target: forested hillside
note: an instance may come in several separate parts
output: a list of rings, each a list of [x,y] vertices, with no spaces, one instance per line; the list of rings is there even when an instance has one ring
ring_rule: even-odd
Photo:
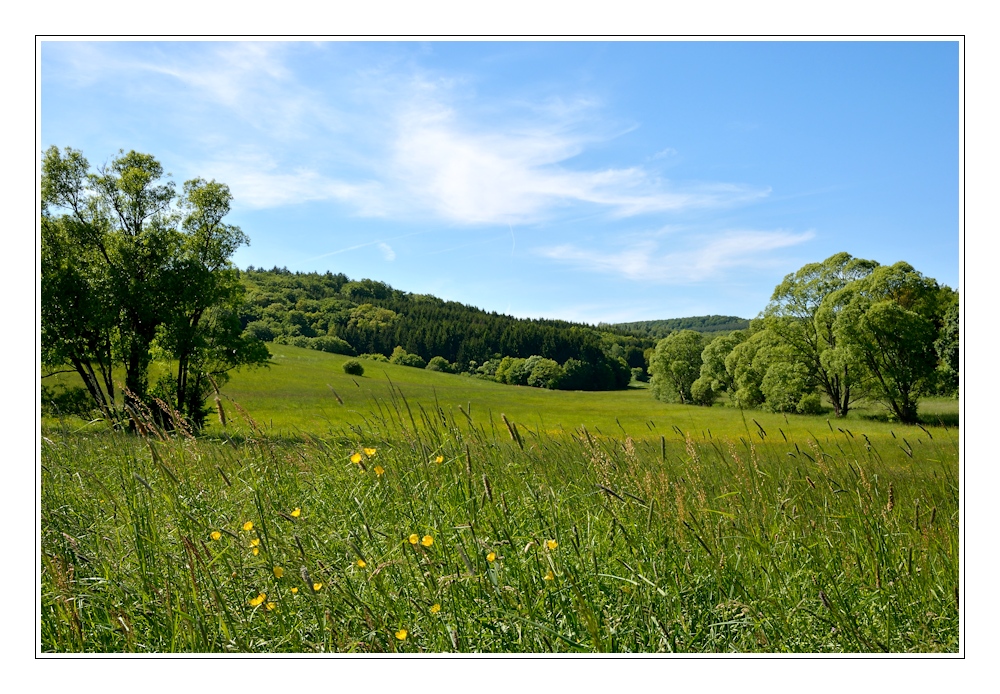
[[[642,337],[658,339],[663,338],[674,332],[682,330],[691,330],[702,333],[715,333],[746,329],[749,325],[749,320],[733,316],[708,315],[704,316],[620,323],[600,326]]]
[[[495,378],[504,357],[523,360],[534,357],[562,364],[575,361],[585,366],[582,373],[561,386],[603,390],[627,385],[633,368],[645,368],[644,352],[656,346],[654,339],[638,337],[610,328],[600,330],[592,326],[556,320],[520,319],[425,295],[407,293],[373,280],[353,281],[344,274],[294,273],[284,269],[261,270],[251,267],[240,274],[248,295],[242,319],[247,331],[260,339],[345,354],[390,355],[415,355],[427,363],[439,357],[448,363],[443,370],[470,372]]]

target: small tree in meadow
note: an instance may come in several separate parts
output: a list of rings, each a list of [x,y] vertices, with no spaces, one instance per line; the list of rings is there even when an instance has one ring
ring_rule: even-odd
[[[363,376],[364,372],[364,367],[360,362],[354,359],[344,361],[343,369],[346,374],[358,376]]]

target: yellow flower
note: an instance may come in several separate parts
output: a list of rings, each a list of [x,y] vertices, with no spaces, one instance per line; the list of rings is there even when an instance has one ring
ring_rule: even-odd
[[[221,539],[221,532],[217,531],[213,531],[210,535],[211,539],[217,541]]]
[[[273,566],[273,571],[275,578],[279,579],[283,577],[284,570],[283,568],[279,566],[275,566],[274,568]]]
[[[439,604],[435,604],[430,608],[430,612],[433,614],[437,614],[441,609],[441,605]]]
[[[411,544],[415,545],[420,541],[420,537],[415,533],[411,534],[408,538],[408,542]]]
[[[434,459],[434,463],[440,464],[443,462],[444,458],[443,456],[439,455]]]
[[[486,558],[488,562],[494,562],[496,558],[496,554],[493,552],[489,552]]]
[[[252,553],[255,557],[256,556],[259,554],[259,549],[255,547],[252,549]]]
[[[395,632],[395,636],[398,640],[403,641],[407,638],[408,633],[406,629],[400,629],[399,631]]]
[[[367,447],[363,449],[363,450],[365,454],[366,455],[370,457],[375,455],[377,449],[373,448],[367,448]]]
[[[382,467],[377,465],[374,469],[375,474],[380,477],[386,471]]]
[[[434,541],[431,535],[425,535],[421,540],[420,544],[426,547],[430,547]]]
[[[298,518],[301,514],[301,509],[297,507],[292,511],[290,515],[295,518]]]
[[[323,582],[315,582],[312,587],[314,592],[316,592],[320,591],[323,586]]]
[[[255,547],[259,546],[260,542],[259,538],[256,538],[251,540],[250,545],[251,547]]]
[[[544,577],[544,580],[549,581],[553,581],[555,578],[553,571],[550,569],[546,574]]]
[[[546,543],[547,548],[550,550],[554,550],[558,547],[558,543],[557,541],[553,539],[554,540],[548,540]]]
[[[356,452],[350,456],[350,461],[353,463],[357,464],[361,462],[362,458],[361,454]]]
[[[267,597],[265,593],[261,592],[258,596],[250,600],[249,601],[249,605],[253,607],[258,606],[265,601],[266,597]]]
[[[243,530],[248,532],[252,530],[254,526],[252,522],[248,521],[243,524],[242,528]]]
[[[297,594],[298,590],[298,588],[296,587],[292,587],[291,589],[291,593],[293,594]]]
[[[276,605],[274,602],[267,602],[265,606],[268,611],[271,611],[275,609]]]
[[[360,568],[365,568],[366,564],[365,560],[361,559],[356,560],[356,565]]]

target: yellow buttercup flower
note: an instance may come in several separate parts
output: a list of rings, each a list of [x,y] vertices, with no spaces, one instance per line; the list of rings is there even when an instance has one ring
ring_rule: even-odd
[[[395,636],[398,640],[403,641],[407,638],[408,633],[406,629],[400,629],[399,631],[395,632]]]
[[[437,614],[441,609],[441,605],[439,604],[435,604],[430,608],[430,612],[433,614]]]
[[[377,465],[374,469],[375,474],[380,477],[386,471],[382,467]]]
[[[301,509],[297,507],[292,511],[290,515],[295,518],[298,518],[301,514]]]
[[[555,578],[553,571],[550,569],[546,574],[544,577],[544,580],[549,581],[553,581]]]
[[[210,535],[211,539],[215,541],[217,541],[221,539],[221,532],[217,531],[213,531]]]
[[[315,582],[312,587],[314,592],[317,592],[321,590],[323,586],[323,582]]]
[[[259,549],[255,547],[253,548],[252,549],[252,553],[254,556],[258,556],[259,554]]]
[[[248,521],[243,524],[242,528],[243,530],[248,532],[252,530],[254,526],[252,522]]]
[[[278,566],[273,567],[273,571],[275,578],[279,579],[283,577],[284,571],[283,567]]]
[[[493,552],[489,552],[486,558],[488,562],[494,562],[496,558],[496,554]]]
[[[553,539],[554,540],[548,540],[546,543],[547,548],[550,550],[554,550],[558,547],[558,543],[557,541]]]
[[[429,535],[425,535],[421,540],[420,544],[426,547],[430,547],[434,542],[433,537]]]
[[[265,601],[267,597],[265,593],[261,592],[258,596],[248,601],[249,605],[253,607],[258,606]]]
[[[360,568],[365,568],[366,564],[365,560],[361,559],[356,560],[356,565]]]
[[[373,448],[367,448],[367,447],[363,449],[363,450],[365,454],[366,455],[370,457],[375,455],[377,449]]]
[[[408,538],[408,542],[411,544],[416,545],[420,540],[420,536],[415,533],[411,534]]]
[[[254,547],[259,546],[260,542],[259,538],[256,538],[251,540],[250,545],[252,547]]]
[[[362,458],[361,454],[356,452],[350,456],[350,461],[355,464],[357,464],[361,462]]]
[[[298,590],[298,588],[296,587],[292,587],[291,589],[291,593],[293,594],[297,594]]]
[[[440,464],[443,462],[444,458],[443,456],[439,455],[434,459],[434,463]]]
[[[268,611],[271,611],[275,609],[276,605],[274,602],[268,602],[265,606]]]

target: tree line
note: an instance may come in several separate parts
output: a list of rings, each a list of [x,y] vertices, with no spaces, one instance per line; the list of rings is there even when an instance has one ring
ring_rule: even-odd
[[[609,324],[603,324],[599,326],[623,331],[634,335],[661,339],[675,332],[682,330],[691,330],[702,333],[730,332],[736,330],[749,328],[749,320],[733,316],[708,315],[703,316]]]
[[[775,288],[769,303],[747,328],[712,338],[684,329],[659,341],[650,359],[651,386],[655,397],[667,401],[709,406],[724,395],[736,406],[782,412],[817,413],[823,410],[824,397],[837,417],[845,417],[854,403],[863,398],[881,403],[897,421],[916,423],[919,397],[929,394],[957,394],[959,381],[959,297],[955,291],[928,278],[903,261],[887,267],[840,252],[822,262],[809,264],[789,275]]]
[[[78,374],[85,388],[64,400],[82,408],[82,399],[108,419],[134,427],[141,413],[172,427],[180,422],[198,429],[206,419],[208,399],[217,394],[233,369],[267,364],[269,341],[478,377],[514,385],[581,390],[611,390],[650,376],[655,397],[680,403],[711,404],[724,395],[739,407],[761,407],[775,411],[818,412],[824,396],[840,418],[861,398],[881,401],[899,421],[915,422],[919,396],[958,391],[959,295],[901,262],[889,267],[841,253],[788,275],[775,290],[766,309],[743,329],[728,331],[743,319],[719,316],[595,326],[556,320],[520,319],[425,295],[406,293],[374,280],[352,280],[342,273],[293,273],[284,268],[237,270],[230,257],[250,239],[237,227],[224,222],[233,197],[225,184],[195,177],[178,190],[152,155],[123,151],[96,169],[77,150],[51,147],[43,155],[41,189],[41,353],[46,376],[70,370]],[[666,328],[673,331],[658,342],[649,335]]]
[[[655,340],[631,335],[624,332],[557,320],[517,318],[426,295],[403,292],[383,283],[367,279],[354,281],[343,274],[291,272],[284,268],[267,270],[249,267],[241,276],[248,293],[242,316],[248,333],[262,340],[369,358],[384,358],[394,363],[454,373],[463,373],[504,383],[562,389],[605,390],[627,387],[634,369],[645,370],[646,354],[655,346]]]

